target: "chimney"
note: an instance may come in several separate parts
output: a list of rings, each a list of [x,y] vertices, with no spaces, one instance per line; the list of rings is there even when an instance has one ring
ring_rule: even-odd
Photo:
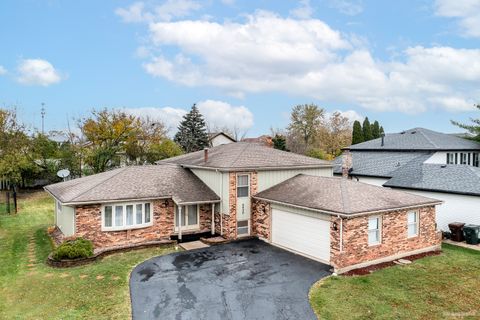
[[[342,156],[342,177],[344,178],[348,178],[350,173],[352,169],[352,156],[349,150],[345,150]]]
[[[382,134],[381,137],[381,145],[383,148],[384,144],[385,134]]]
[[[207,163],[208,161],[208,153],[209,149],[208,148],[204,148],[204,162]]]

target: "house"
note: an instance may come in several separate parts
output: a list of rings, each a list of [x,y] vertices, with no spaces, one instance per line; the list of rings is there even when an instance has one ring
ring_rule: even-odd
[[[188,236],[216,234],[232,240],[250,236],[258,237],[272,244],[331,265],[339,272],[356,267],[422,252],[439,249],[440,239],[435,226],[435,208],[441,201],[334,177],[332,163],[251,143],[238,142],[224,145],[163,160],[152,166],[132,166],[52,185],[45,188],[56,200],[56,223],[65,236],[81,236],[92,240],[96,247],[109,247],[162,239],[177,239],[181,241]]]
[[[262,135],[258,137],[248,138],[244,138],[243,137],[242,142],[255,143],[265,145],[263,146],[273,147],[273,141],[271,136],[267,135]]]
[[[461,138],[456,135],[445,134],[422,128],[415,128],[398,133],[388,134],[385,137],[350,146],[342,157],[335,159],[334,175],[348,174],[352,179],[374,185],[400,189],[415,194],[441,200],[445,203],[437,209],[437,224],[441,230],[448,230],[448,224],[455,221],[476,224],[480,224],[480,170],[479,166],[480,144],[474,141]]]
[[[218,132],[216,133],[210,133],[209,136],[209,143],[210,147],[214,147],[225,144],[238,142],[236,140],[229,135],[223,132]]]

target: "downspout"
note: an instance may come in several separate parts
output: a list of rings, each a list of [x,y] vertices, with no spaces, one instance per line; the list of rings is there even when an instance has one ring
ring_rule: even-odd
[[[338,214],[337,216],[340,220],[340,252],[343,252],[343,218],[341,218]]]
[[[223,181],[223,174],[224,173],[220,172],[221,178],[221,187],[222,199],[219,215],[220,213],[220,235],[223,236],[223,211],[224,193],[223,195],[224,191],[223,186],[224,186]],[[216,171],[218,172],[218,168]]]

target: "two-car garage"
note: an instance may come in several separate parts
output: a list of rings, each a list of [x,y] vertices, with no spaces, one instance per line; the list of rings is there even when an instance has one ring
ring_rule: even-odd
[[[316,213],[309,213],[303,210],[292,208],[285,206],[275,206],[272,208],[271,233],[271,242],[275,245],[325,263],[330,262],[330,222],[327,217]]]

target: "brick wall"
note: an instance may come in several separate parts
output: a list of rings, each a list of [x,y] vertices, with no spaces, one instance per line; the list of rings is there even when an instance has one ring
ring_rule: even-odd
[[[407,214],[409,210],[402,210],[381,214],[381,244],[369,246],[368,241],[368,215],[350,219],[343,219],[343,251],[340,253],[340,219],[332,216],[331,233],[331,264],[337,268],[341,268],[378,259],[385,258],[389,256],[405,253],[430,247],[440,245],[441,239],[439,234],[436,229],[435,218],[435,206],[418,209],[419,213],[419,231],[418,236],[407,238]],[[337,231],[333,227],[333,222],[337,222]]]
[[[76,232],[75,236],[80,236],[92,240],[96,248],[107,247],[144,242],[148,241],[169,239],[175,233],[174,226],[174,204],[172,200],[157,200],[152,201],[153,209],[153,225],[149,227],[128,230],[116,231],[101,231],[101,204],[80,206],[76,206]],[[200,231],[195,232],[207,232],[211,230],[211,204],[200,205],[199,219]]]
[[[252,235],[257,237],[262,238],[269,240],[271,239],[270,235],[271,225],[271,207],[269,203],[260,200],[252,199],[252,217],[251,224],[252,228],[251,233]]]

